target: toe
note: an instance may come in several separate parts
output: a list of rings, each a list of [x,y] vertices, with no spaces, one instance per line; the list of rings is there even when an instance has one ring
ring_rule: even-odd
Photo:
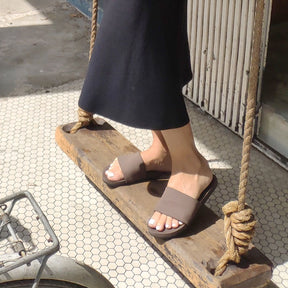
[[[114,161],[113,161],[105,172],[105,174],[109,180],[113,181],[117,181],[123,179],[123,174],[119,165],[117,158],[115,158]]]
[[[179,221],[175,219],[172,219],[172,228],[174,228],[174,229],[179,227]]]
[[[161,212],[156,211],[151,218],[148,223],[148,226],[151,228],[155,229],[160,232],[165,230],[166,229],[174,229],[179,227],[179,226],[183,224],[179,221],[173,218],[160,213]]]
[[[169,216],[167,216],[165,227],[167,229],[171,229],[172,227],[172,218]]]
[[[105,175],[106,175],[108,179],[113,180],[114,174],[111,170],[110,172],[110,167],[109,169],[105,171]]]
[[[162,231],[165,229],[166,219],[167,221],[167,216],[163,214],[161,214],[160,219],[158,221],[156,226],[156,230],[161,232]]]
[[[155,229],[160,218],[161,217],[161,213],[160,213],[156,211],[151,218],[148,223],[148,226],[154,229]]]

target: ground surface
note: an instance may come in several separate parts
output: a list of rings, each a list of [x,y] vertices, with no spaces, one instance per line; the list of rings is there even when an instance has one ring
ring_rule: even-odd
[[[32,193],[51,223],[61,243],[60,254],[82,261],[99,271],[116,287],[135,288],[169,288],[192,287],[168,262],[151,247],[137,230],[126,221],[95,188],[91,186],[83,174],[57,146],[54,139],[55,130],[58,125],[75,121],[78,99],[86,71],[88,55],[89,22],[63,0],[28,0],[0,0],[0,140],[0,195],[6,195],[26,189]],[[251,157],[251,164],[247,202],[252,206],[258,220],[257,231],[254,241],[255,245],[269,257],[275,265],[272,281],[280,288],[288,287],[288,236],[287,172],[257,151],[253,150]],[[197,144],[202,153],[207,157],[212,168],[219,180],[219,187],[208,203],[209,207],[220,216],[223,204],[237,197],[238,181],[242,140],[216,121],[200,111],[187,100],[188,108]],[[152,139],[149,131],[130,128],[113,122],[109,122],[115,127],[136,146],[141,149],[147,148]],[[18,215],[22,226],[29,228],[25,223],[25,208]],[[26,246],[44,241],[42,235],[38,241],[26,237]],[[24,229],[25,233],[31,229]]]

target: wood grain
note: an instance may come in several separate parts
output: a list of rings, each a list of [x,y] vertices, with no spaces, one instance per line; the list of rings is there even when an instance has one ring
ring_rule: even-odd
[[[252,245],[247,254],[239,265],[231,264],[221,277],[214,277],[213,272],[219,259],[224,253],[226,248],[223,230],[223,220],[218,218],[208,207],[202,207],[192,226],[183,237],[165,241],[156,239],[148,233],[147,222],[153,213],[154,208],[166,185],[165,181],[153,181],[110,189],[102,180],[102,170],[119,155],[125,153],[139,150],[106,122],[102,126],[83,128],[75,134],[67,133],[74,123],[65,125],[59,126],[56,130],[56,141],[59,146],[85,174],[94,185],[133,223],[146,238],[152,244],[196,287],[231,287],[244,288],[263,287],[270,281],[272,274],[272,263]]]

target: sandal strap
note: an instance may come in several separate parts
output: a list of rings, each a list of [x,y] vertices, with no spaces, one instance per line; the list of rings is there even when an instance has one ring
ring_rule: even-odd
[[[160,200],[156,206],[155,211],[157,211],[180,221],[187,225],[190,223],[197,213],[201,205],[199,201],[183,193],[182,193],[175,189],[167,187],[164,192]]]
[[[140,152],[135,152],[137,153],[130,153],[122,155],[121,155],[117,158],[118,160],[119,165],[121,169],[125,180],[127,184],[132,183],[145,178],[146,176],[146,170],[145,165],[141,156]]]

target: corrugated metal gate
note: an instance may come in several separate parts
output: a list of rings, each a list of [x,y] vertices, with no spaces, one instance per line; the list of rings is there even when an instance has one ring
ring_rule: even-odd
[[[251,58],[251,48],[253,40],[253,25],[254,21],[256,0],[188,0],[188,35],[190,47],[192,71],[193,71],[193,80],[186,87],[186,96],[199,106],[239,135],[243,135],[246,99]],[[265,0],[265,19],[263,24],[261,64],[259,79],[259,87],[261,87],[262,74],[266,55],[272,0]]]

